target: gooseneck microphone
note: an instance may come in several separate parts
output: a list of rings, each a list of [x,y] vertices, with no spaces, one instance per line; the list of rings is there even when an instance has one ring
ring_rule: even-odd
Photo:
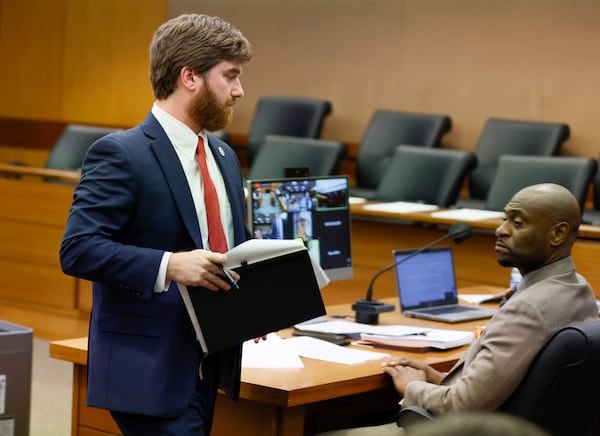
[[[471,237],[472,229],[468,224],[462,223],[456,223],[451,225],[446,234],[422,247],[414,251],[399,261],[387,266],[375,274],[371,280],[367,291],[366,298],[357,300],[352,307],[356,314],[355,318],[356,322],[370,324],[378,324],[379,313],[393,311],[395,307],[393,304],[383,303],[373,299],[373,285],[376,279],[384,273],[424,251],[436,244],[448,238],[452,238],[456,244],[460,244]]]

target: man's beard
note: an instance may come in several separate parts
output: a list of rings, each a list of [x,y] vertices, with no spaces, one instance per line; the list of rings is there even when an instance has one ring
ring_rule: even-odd
[[[226,103],[222,104],[218,102],[214,93],[205,80],[205,87],[203,92],[196,97],[188,109],[188,115],[200,126],[210,132],[220,130],[226,127],[231,121],[233,117],[233,108]]]

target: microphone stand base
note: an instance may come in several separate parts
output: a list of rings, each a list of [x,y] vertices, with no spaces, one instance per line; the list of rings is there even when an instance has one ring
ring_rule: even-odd
[[[395,305],[380,302],[376,300],[358,300],[352,305],[352,309],[356,312],[355,320],[359,323],[370,324],[378,324],[379,320],[379,313],[392,311],[395,309]]]

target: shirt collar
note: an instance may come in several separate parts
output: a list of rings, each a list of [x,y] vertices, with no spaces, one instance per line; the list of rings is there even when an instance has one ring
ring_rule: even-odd
[[[207,143],[206,131],[204,129],[198,133],[195,132],[182,122],[165,111],[155,102],[151,111],[167,135],[174,147],[184,155],[187,159],[195,159],[198,140],[198,136],[202,137],[205,144]]]

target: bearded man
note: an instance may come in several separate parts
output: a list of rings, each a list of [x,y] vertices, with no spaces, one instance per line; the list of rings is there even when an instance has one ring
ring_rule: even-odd
[[[250,44],[238,29],[217,17],[189,14],[171,19],[157,29],[150,45],[150,77],[156,100],[146,119],[134,128],[106,136],[92,145],[84,160],[80,182],[76,188],[60,252],[61,265],[64,272],[93,282],[93,301],[89,337],[87,405],[109,410],[124,435],[209,435],[211,427],[218,386],[237,400],[240,386],[241,345],[215,354],[203,354],[176,284],[201,286],[214,291],[231,289],[222,269],[226,250],[252,237],[245,224],[245,207],[242,172],[234,150],[208,133],[225,127],[231,118],[233,106],[244,94],[240,79],[242,65],[251,59]]]

